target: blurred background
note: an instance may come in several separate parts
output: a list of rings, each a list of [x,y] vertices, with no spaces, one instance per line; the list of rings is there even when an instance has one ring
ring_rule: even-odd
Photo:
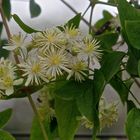
[[[41,9],[41,13],[38,17],[32,18],[31,17],[29,9],[29,0],[11,0],[12,14],[16,14],[28,25],[34,28],[35,29],[43,30],[46,28],[52,27],[58,25],[62,25],[75,15],[75,12],[74,12],[64,4],[64,2],[60,0],[36,0],[36,4],[37,3],[40,5]],[[0,110],[3,110],[5,108],[12,107],[14,111],[13,115],[10,121],[6,127],[4,128],[13,134],[17,137],[17,140],[29,140],[29,135],[32,121],[33,113],[31,108],[26,98],[21,98],[23,99],[14,99],[6,101],[0,101]],[[108,85],[105,90],[104,94],[109,102],[114,101],[118,101],[118,109],[119,115],[118,122],[114,124],[111,128],[105,128],[99,136],[99,139],[106,140],[116,140],[111,138],[115,137],[119,140],[126,140],[124,132],[124,122],[126,111],[125,107],[120,102],[120,100],[118,96],[112,88]],[[115,15],[117,13],[117,9],[115,7],[102,5],[103,4],[98,4],[95,8],[93,14],[92,22],[94,25],[98,19],[102,18],[102,14],[103,10],[108,10],[111,14]],[[66,0],[67,3],[72,7],[79,13],[83,13],[89,5],[89,1],[87,0]],[[85,128],[81,127],[81,128],[78,132],[76,138],[76,140],[89,140],[91,132]],[[9,24],[11,32],[14,34],[18,33],[22,31],[18,25],[17,25],[13,19],[11,19],[8,24]],[[88,26],[82,21],[80,25],[81,30],[86,34],[88,31]],[[85,14],[84,18],[88,21],[90,16],[90,10]],[[138,93],[138,89],[134,84],[133,87],[134,92]],[[2,38],[6,38],[6,35],[4,30],[3,29]],[[35,95],[33,95],[35,101],[36,101],[37,95],[36,93]]]

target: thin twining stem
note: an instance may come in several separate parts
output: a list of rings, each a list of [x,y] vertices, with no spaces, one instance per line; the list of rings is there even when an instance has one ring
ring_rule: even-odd
[[[86,9],[84,13],[83,12],[82,16],[83,18],[89,9],[91,5],[90,3],[89,5]]]
[[[48,135],[47,137],[46,131],[42,122],[40,118],[41,118],[40,115],[39,111],[38,111],[32,98],[30,94],[27,93],[27,94],[30,104],[31,105],[33,110],[36,115],[37,119],[38,117],[38,121],[40,125],[40,127],[41,129],[45,140],[48,140]]]
[[[49,140],[48,139],[44,125],[41,120],[40,115],[36,107],[32,98],[30,94],[27,94],[28,99],[36,116],[39,122],[42,133],[45,140]],[[0,0],[0,12],[3,22],[3,23],[5,27],[8,38],[9,42],[11,38],[11,35],[10,30],[5,17],[2,6],[2,0]],[[19,60],[17,56],[15,54],[14,57],[17,64],[19,63]],[[28,90],[28,89],[29,88],[25,89]]]
[[[92,31],[92,20],[94,7],[92,4],[90,13],[89,26],[89,33],[93,32]]]
[[[10,30],[5,17],[2,6],[2,0],[0,0],[0,11],[3,22],[3,23],[5,27],[5,28],[8,38],[9,41],[11,37]]]
[[[131,95],[140,106],[140,103],[138,99],[137,99],[133,93],[122,80],[123,79],[120,79],[117,75],[118,80],[122,82],[122,83],[129,92]]]
[[[71,12],[72,11],[76,14],[78,14],[78,12],[68,3],[64,0],[59,0],[66,5],[70,10],[71,8]],[[84,23],[88,26],[89,26],[89,23],[85,18],[81,17]]]

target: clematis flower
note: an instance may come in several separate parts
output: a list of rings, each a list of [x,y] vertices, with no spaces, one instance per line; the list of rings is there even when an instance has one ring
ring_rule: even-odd
[[[47,51],[44,58],[42,60],[46,67],[46,71],[47,75],[51,75],[51,76],[56,78],[56,76],[58,76],[63,75],[63,71],[67,72],[71,72],[70,71],[68,68],[68,62],[69,64],[67,57],[67,52],[66,52],[62,50],[55,49],[51,49]]]
[[[20,48],[24,48],[26,46],[25,39],[27,38],[20,33],[19,35],[13,35],[10,40],[8,44],[7,45],[7,46],[2,47],[7,50],[12,51],[16,50]]]
[[[5,60],[2,56],[2,58],[0,58],[0,78],[1,80],[4,76],[9,75],[15,75],[15,72],[17,69],[13,63],[6,59]]]
[[[0,78],[0,89],[5,91],[5,94],[8,96],[12,94],[13,92],[14,94],[14,86],[21,85],[23,83],[23,79],[22,78],[18,79],[14,79],[16,78],[12,75],[6,75],[8,76],[4,76],[1,80]]]
[[[25,81],[25,86],[28,86],[29,84],[33,85],[34,83],[38,85],[41,84],[42,81],[46,82],[50,82],[49,81],[46,77],[46,70],[45,65],[41,62],[40,61],[40,60],[37,55],[36,53],[35,55],[34,49],[33,52],[30,52],[27,59],[23,62],[19,64],[18,65],[23,72],[23,75],[22,76],[27,78],[26,83]],[[32,53],[34,52],[34,54]]]
[[[76,78],[74,79],[76,80],[81,82],[81,81],[85,80],[85,77],[87,77],[87,74],[84,72],[87,71],[87,64],[83,61],[77,59],[73,59],[73,60],[70,64],[69,66],[71,70],[68,75],[67,80],[68,80],[72,77]]]
[[[90,36],[86,36],[88,37],[84,38],[83,43],[80,48],[79,54],[79,58],[85,59],[87,61],[89,58],[90,62],[98,61],[97,62],[99,61],[99,58],[101,58],[101,50],[99,50],[100,44],[99,46],[99,42],[95,39],[91,39],[93,38]]]
[[[45,31],[36,33],[33,37],[33,42],[34,46],[38,48],[43,48],[41,49],[45,50],[49,49],[53,47],[57,48],[61,48],[66,42],[65,37],[61,31],[59,29],[55,28],[50,28],[52,29],[48,29]]]
[[[70,43],[82,40],[82,36],[83,38],[82,34],[78,28],[75,28],[72,24],[72,26],[69,27],[69,26],[62,27],[64,28],[65,37],[67,38],[68,42],[69,43]]]

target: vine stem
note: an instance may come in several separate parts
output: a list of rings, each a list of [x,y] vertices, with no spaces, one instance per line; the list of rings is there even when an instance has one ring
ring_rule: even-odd
[[[122,82],[122,83],[129,92],[131,95],[140,106],[140,103],[138,99],[137,99],[133,93],[122,80],[117,76],[117,78],[120,79],[118,80]]]
[[[89,5],[86,9],[84,13],[83,12],[82,17],[84,17],[91,5],[90,3]]]
[[[93,15],[94,5],[91,5],[90,17],[89,22],[89,33],[93,32],[92,31],[92,19]]]
[[[27,94],[28,100],[29,98],[30,105],[31,105],[33,110],[35,114],[38,119],[38,121],[40,125],[40,127],[41,129],[45,140],[48,140],[48,137],[46,133],[45,128],[40,118],[41,118],[40,115],[39,111],[38,111],[32,98],[30,94]]]
[[[78,14],[78,13],[69,3],[64,0],[60,0],[61,2],[65,4],[68,8],[76,14]],[[82,16],[81,18],[86,25],[89,26],[89,22]]]
[[[34,102],[30,94],[27,94],[28,99],[33,110],[37,118],[42,132],[44,139],[44,140],[48,140],[48,137],[46,133],[44,125],[41,120],[40,114],[36,107]],[[11,35],[9,27],[5,17],[4,12],[2,6],[2,0],[0,0],[0,12],[3,22],[6,32],[8,39],[9,42],[11,38]],[[19,64],[19,60],[17,56],[18,55],[14,55],[15,60],[17,64]],[[28,88],[25,89],[28,90]]]
[[[8,40],[10,40],[11,36],[10,30],[6,20],[2,6],[2,0],[0,0],[0,11],[3,22],[3,23],[5,27],[6,32],[8,37]]]

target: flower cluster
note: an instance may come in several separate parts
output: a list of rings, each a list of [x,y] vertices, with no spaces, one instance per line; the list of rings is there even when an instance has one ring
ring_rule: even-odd
[[[0,93],[3,94],[5,92],[6,95],[9,95],[13,93],[14,91],[14,86],[16,86],[22,84],[23,80],[22,78],[18,78],[16,74],[16,70],[17,70],[16,66],[14,66],[14,64],[8,60],[6,60],[3,58],[1,58],[0,61]]]
[[[118,113],[117,104],[113,102],[114,103],[109,103],[108,105],[103,97],[100,99],[99,106],[99,112],[100,128],[101,130],[106,127],[109,127],[113,125],[113,123],[117,122],[118,118]],[[94,125],[94,123],[89,120],[84,116],[78,120],[81,120],[82,124],[83,125],[87,128],[92,129]]]
[[[32,34],[30,41],[27,41],[27,36],[20,35],[13,35],[7,45],[2,48],[10,50],[15,57],[16,63],[14,64],[8,60],[0,59],[0,92],[4,92],[7,96],[14,92],[14,86],[21,84],[26,87],[32,85],[42,85],[49,82],[57,79],[63,76],[67,80],[74,79],[80,82],[84,80],[89,77],[90,71],[89,67],[92,65],[92,70],[94,70],[94,65],[96,61],[98,61],[101,56],[101,52],[99,48],[100,46],[97,40],[93,39],[91,35],[84,36],[78,29],[73,26],[69,27],[67,26],[62,28],[62,30],[55,28],[46,29],[45,31],[39,32]]]

